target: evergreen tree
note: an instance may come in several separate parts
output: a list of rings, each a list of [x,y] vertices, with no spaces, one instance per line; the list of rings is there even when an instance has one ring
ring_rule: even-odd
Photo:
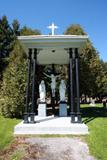
[[[84,46],[80,51],[80,95],[85,94],[83,95],[94,96],[98,96],[104,93],[105,91],[105,86],[107,90],[107,76],[106,76],[102,66],[101,63],[98,52],[96,50],[93,46],[90,40],[87,40],[87,42]],[[65,32],[65,34],[76,35],[86,35],[85,31],[84,31],[80,25],[71,25]]]
[[[9,56],[9,53],[12,51],[14,38],[12,29],[11,28],[9,24],[6,16],[3,16],[0,20],[0,58]]]
[[[6,16],[2,16],[4,17],[0,18],[0,89],[1,87],[2,80],[3,74],[3,72],[5,69],[7,67],[9,58],[8,58],[11,51],[12,51],[14,42],[14,38],[13,31],[9,24]]]
[[[15,40],[14,42],[14,46],[13,50],[10,55],[8,67],[6,69],[3,75],[3,82],[1,90],[0,101],[0,108],[1,114],[5,116],[6,117],[18,117],[16,118],[22,117],[25,103],[26,90],[26,86],[27,78],[26,80],[27,74],[27,63],[26,54],[20,44],[18,40]],[[17,22],[15,21],[14,20],[13,27],[13,31],[15,36],[16,36],[19,30],[20,30],[18,26],[19,26]],[[37,34],[39,33],[35,31],[37,30],[32,30],[26,27],[26,34],[26,36],[28,31],[28,35],[32,32],[33,34]],[[24,30],[22,28],[21,33],[22,35],[25,34]]]
[[[17,19],[15,19],[12,24],[12,28],[14,37],[16,40],[17,36],[21,35],[20,34],[20,25]]]
[[[9,63],[8,68],[7,66],[5,73],[4,71],[3,79],[3,83],[0,98],[0,108],[2,115],[4,115],[6,117],[16,117],[18,118],[22,116],[25,102],[26,83],[27,66],[26,55],[19,43],[20,42],[16,41],[14,48],[10,56]]]

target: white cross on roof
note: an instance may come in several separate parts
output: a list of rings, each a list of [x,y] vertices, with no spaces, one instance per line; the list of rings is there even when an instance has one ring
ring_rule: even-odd
[[[48,28],[52,30],[52,35],[54,35],[55,29],[59,28],[57,27],[59,26],[55,26],[53,22],[52,25],[48,26]]]

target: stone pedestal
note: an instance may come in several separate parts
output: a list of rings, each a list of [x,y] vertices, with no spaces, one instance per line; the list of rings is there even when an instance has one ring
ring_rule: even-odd
[[[67,106],[66,102],[60,102],[59,107],[59,116],[62,117],[66,117],[67,115]]]
[[[38,110],[38,116],[41,117],[46,117],[47,113],[46,115],[46,103],[44,102],[45,103],[41,103],[43,102],[39,103]]]

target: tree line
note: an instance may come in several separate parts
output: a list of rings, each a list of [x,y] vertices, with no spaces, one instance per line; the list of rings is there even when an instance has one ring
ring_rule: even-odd
[[[39,35],[42,33],[37,29],[31,29],[30,27],[24,26],[21,29],[19,21],[17,20],[13,20],[12,24],[10,25],[6,16],[4,16],[0,18],[0,83],[0,113],[7,117],[21,117],[23,113],[26,95],[26,91],[27,69],[27,59],[26,54],[23,49],[20,43],[17,39],[17,36],[22,35]],[[100,98],[107,95],[107,63],[100,59],[98,51],[95,48],[90,40],[88,38],[86,45],[82,48],[79,50],[80,56],[80,95],[82,98],[82,95],[92,97],[98,97]],[[70,25],[63,34],[70,35],[85,35],[87,34],[80,25],[76,24],[77,25]],[[66,68],[67,66],[63,66],[64,68],[63,70],[66,78],[67,73]],[[41,66],[39,69],[43,70],[45,68]],[[37,73],[42,79],[42,75],[39,75],[40,72]],[[60,69],[58,66],[55,68]]]
[[[0,82],[2,79],[2,72],[3,72],[5,68],[8,63],[9,57],[14,48],[17,38],[17,36],[23,35],[27,35],[40,34],[40,31],[36,29],[37,30],[34,30],[28,27],[24,26],[21,28],[20,29],[20,25],[17,19],[13,20],[12,24],[9,24],[8,20],[6,16],[4,16],[0,18]]]

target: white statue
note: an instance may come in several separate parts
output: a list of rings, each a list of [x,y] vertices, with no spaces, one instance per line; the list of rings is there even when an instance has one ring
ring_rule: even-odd
[[[56,85],[56,78],[60,76],[59,75],[57,76],[53,75],[55,74],[51,74],[50,76],[45,73],[44,73],[47,77],[51,78],[51,87],[52,93],[52,97],[55,97],[55,93]]]
[[[65,81],[63,80],[62,79],[59,87],[60,100],[61,101],[65,101],[65,97],[66,89]]]
[[[55,74],[51,74],[51,87],[52,93],[52,97],[55,97],[55,93],[56,85],[56,76],[53,75]]]
[[[46,93],[46,89],[45,85],[44,80],[42,80],[39,86],[39,92],[40,98],[40,102],[45,102]]]

